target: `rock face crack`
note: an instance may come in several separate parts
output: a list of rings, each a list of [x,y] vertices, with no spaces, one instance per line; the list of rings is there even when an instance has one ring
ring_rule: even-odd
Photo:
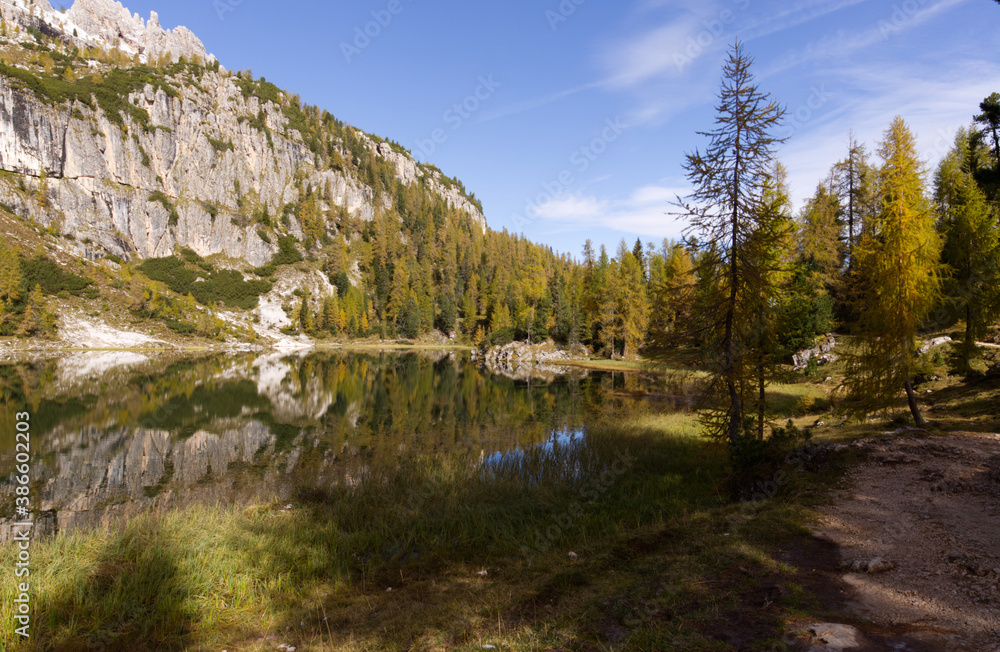
[[[57,177],[61,179],[64,178],[66,167],[68,140],[71,122],[71,116],[67,114],[66,125],[62,132],[61,147],[60,164]]]

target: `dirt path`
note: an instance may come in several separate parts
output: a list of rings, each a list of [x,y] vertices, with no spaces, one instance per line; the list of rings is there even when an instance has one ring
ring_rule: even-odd
[[[868,461],[851,471],[843,490],[837,492],[831,505],[821,508],[816,534],[838,545],[842,563],[859,562],[839,578],[847,600],[842,606],[862,624],[860,629],[870,636],[870,642],[858,649],[1000,652],[1000,434],[953,433],[942,437],[877,439],[862,440],[851,444],[869,453]],[[891,562],[892,568],[873,573],[864,572],[865,563],[877,558]]]

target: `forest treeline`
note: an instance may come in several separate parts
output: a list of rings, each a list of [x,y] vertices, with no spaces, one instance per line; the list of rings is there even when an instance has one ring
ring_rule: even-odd
[[[297,316],[299,328],[312,333],[417,337],[433,330],[455,333],[478,346],[550,338],[559,343],[584,343],[598,355],[631,357],[666,347],[698,347],[703,339],[691,316],[700,298],[712,293],[721,245],[694,229],[680,241],[620,243],[614,252],[585,240],[579,257],[559,253],[512,233],[482,230],[419,185],[382,186],[392,195],[392,207],[367,223],[340,221],[334,230],[319,226],[306,238],[313,256],[319,254],[339,293],[332,297],[303,297]],[[800,211],[793,212],[784,168],[776,157],[768,157],[760,173],[772,231],[757,245],[776,286],[767,308],[774,323],[774,354],[787,360],[793,352],[811,345],[816,335],[835,329],[851,332],[864,328],[865,298],[875,295],[879,261],[888,254],[883,212],[895,203],[904,203],[909,212],[898,238],[919,240],[903,254],[920,258],[930,285],[907,289],[924,295],[930,303],[916,328],[946,327],[962,321],[966,329],[966,361],[974,356],[974,344],[998,314],[997,280],[1000,155],[1000,93],[970,108],[971,124],[956,135],[954,146],[934,170],[925,170],[912,133],[900,118],[890,123],[881,142],[866,146],[847,133],[844,158],[835,162]],[[321,190],[306,189],[299,215],[302,224],[316,223]]]
[[[559,343],[583,342],[602,355],[631,357],[650,347],[699,346],[698,327],[692,328],[692,309],[718,280],[710,273],[720,245],[694,230],[682,241],[620,243],[613,253],[586,240],[577,258],[505,232],[481,231],[458,212],[416,186],[399,185],[394,191],[393,210],[381,212],[374,221],[316,235],[315,243],[326,237],[324,264],[339,292],[337,297],[310,297],[298,319],[304,330],[355,336],[371,334],[416,337],[434,329],[461,334],[476,344],[551,338]],[[772,217],[764,255],[777,287],[768,307],[776,324],[774,349],[786,358],[832,328],[850,332],[861,326],[878,261],[886,252],[873,247],[887,244],[883,212],[901,201],[910,212],[897,238],[918,238],[906,256],[920,256],[924,274],[935,282],[920,290],[931,303],[917,328],[943,327],[964,322],[969,358],[975,341],[997,316],[998,213],[1000,165],[1000,93],[983,100],[968,128],[960,130],[950,151],[933,171],[924,170],[913,135],[901,118],[893,121],[880,142],[868,147],[849,135],[843,159],[835,162],[800,211],[793,213],[784,169],[775,156],[767,159],[763,192]],[[307,195],[302,210],[304,224],[315,210]]]

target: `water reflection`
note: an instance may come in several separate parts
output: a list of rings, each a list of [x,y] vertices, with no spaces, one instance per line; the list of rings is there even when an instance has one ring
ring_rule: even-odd
[[[585,430],[574,428],[563,428],[552,432],[543,443],[524,445],[512,449],[495,452],[487,457],[483,456],[481,466],[483,473],[488,474],[513,468],[517,471],[516,476],[523,477],[530,482],[537,482],[545,473],[545,466],[555,464],[572,464],[563,470],[563,475],[569,480],[579,479],[581,468],[579,460],[565,454],[582,445],[586,438]]]
[[[4,400],[0,418],[0,541],[8,538],[14,515],[14,414],[29,410],[32,424],[32,503],[37,512],[37,534],[64,531],[193,501],[226,504],[263,499],[287,499],[298,488],[353,483],[375,464],[390,464],[404,456],[466,458],[473,464],[530,449],[569,445],[578,440],[589,417],[607,405],[624,381],[609,374],[581,374],[547,383],[522,383],[491,375],[457,353],[342,353],[332,352],[167,359],[135,353],[82,353],[56,360],[0,365],[0,393]]]

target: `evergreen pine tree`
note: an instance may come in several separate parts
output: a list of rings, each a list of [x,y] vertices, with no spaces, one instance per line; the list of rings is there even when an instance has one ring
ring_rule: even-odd
[[[972,176],[974,154],[969,132],[962,130],[957,134],[955,148],[940,162],[935,178],[936,196],[939,218],[939,228],[944,238],[942,259],[951,272],[944,286],[945,301],[955,314],[965,320],[965,333],[960,359],[963,370],[968,372],[970,360],[976,353],[976,341],[1000,315],[1000,231],[997,227],[997,214]]]

